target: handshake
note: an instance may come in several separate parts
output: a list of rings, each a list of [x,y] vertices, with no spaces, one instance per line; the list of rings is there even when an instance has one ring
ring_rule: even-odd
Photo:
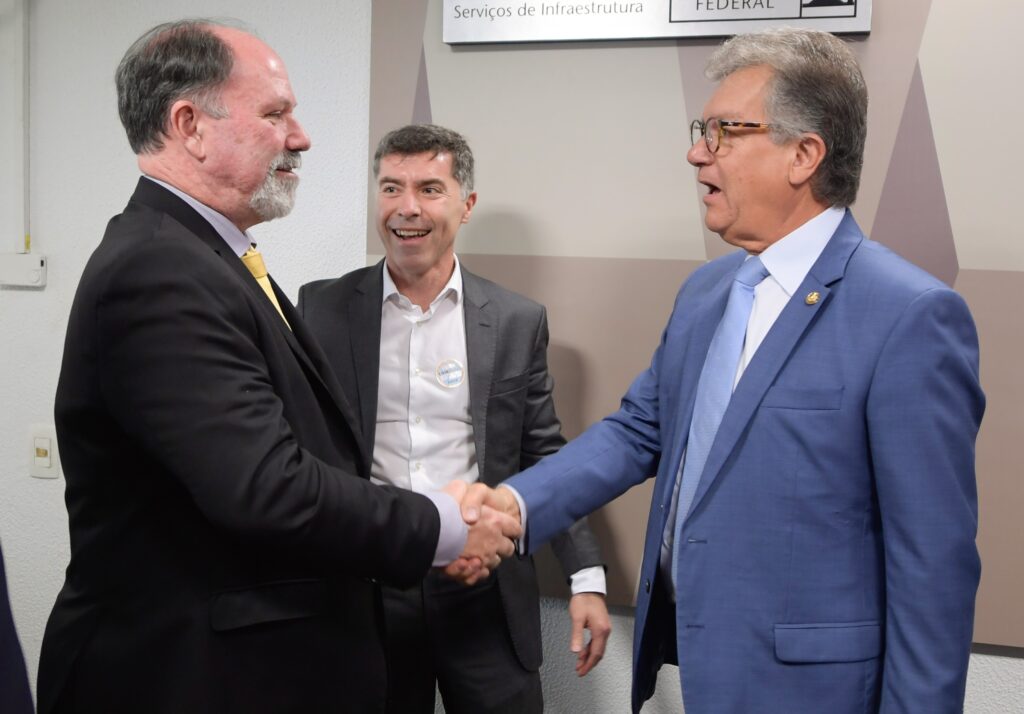
[[[467,539],[462,553],[456,560],[443,568],[445,575],[470,586],[486,578],[500,563],[501,559],[512,556],[516,550],[515,540],[522,536],[521,517],[518,502],[509,489],[501,487],[493,489],[481,483],[469,485],[456,479],[442,489],[459,503],[463,519],[468,527]]]

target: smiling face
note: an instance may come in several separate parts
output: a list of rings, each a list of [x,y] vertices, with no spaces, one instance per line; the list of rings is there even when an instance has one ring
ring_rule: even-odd
[[[211,206],[225,215],[243,230],[257,223],[287,214],[293,205],[298,176],[292,171],[300,165],[300,153],[310,148],[310,140],[292,113],[296,103],[283,62],[266,44],[248,34],[228,28],[217,28],[217,32],[233,51],[234,62],[231,74],[221,89],[220,101],[228,116],[219,117],[204,113],[201,118],[202,168],[203,179],[216,204]]]
[[[697,141],[687,154],[687,160],[698,169],[698,181],[709,189],[703,200],[706,207],[705,223],[709,229],[717,233],[728,243],[757,254],[801,224],[792,225],[796,204],[802,200],[803,186],[793,186],[790,173],[797,149],[795,140],[776,145],[768,132],[738,128],[726,130],[717,153],[711,154],[703,140]],[[737,70],[723,80],[705,107],[703,117],[746,122],[769,122],[764,105],[765,90],[772,77],[772,70],[764,65]]]
[[[377,181],[377,228],[385,250],[388,266],[397,286],[401,289],[412,285],[435,284],[439,291],[454,270],[454,239],[462,224],[468,223],[476,198],[475,192],[463,198],[461,187],[452,176],[451,155],[446,152],[425,152],[411,155],[388,154],[381,157]]]

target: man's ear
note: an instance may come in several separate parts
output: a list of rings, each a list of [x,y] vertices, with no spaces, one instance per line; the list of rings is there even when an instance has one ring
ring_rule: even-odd
[[[805,133],[797,140],[793,157],[789,171],[789,181],[795,186],[800,186],[809,182],[826,156],[827,151],[824,141],[819,135],[812,133]]]
[[[477,200],[477,194],[475,191],[470,193],[465,202],[465,210],[461,220],[461,224],[466,224],[469,222],[472,210]]]
[[[193,102],[183,99],[175,102],[170,109],[167,133],[171,140],[181,144],[186,151],[198,160],[205,158],[205,148],[203,144],[203,122],[205,118]]]

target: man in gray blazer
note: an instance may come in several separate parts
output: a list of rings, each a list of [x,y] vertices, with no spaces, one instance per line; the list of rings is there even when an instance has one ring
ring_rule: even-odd
[[[457,231],[468,221],[477,196],[473,189],[473,155],[462,135],[434,125],[412,125],[388,133],[378,145],[373,163],[377,186],[377,225],[387,259],[337,279],[307,283],[299,293],[299,311],[322,345],[349,399],[356,405],[366,442],[373,445],[372,476],[382,482],[423,492],[457,479],[493,486],[564,445],[552,399],[552,381],[545,362],[548,334],[544,307],[462,269],[452,247]],[[388,712],[433,713],[435,682],[448,712],[542,712],[543,704],[538,671],[542,654],[537,581],[531,558],[506,560],[488,580],[469,589],[430,575],[412,589],[384,589],[389,672]],[[597,543],[585,521],[579,521],[552,543],[571,584],[572,650],[577,653],[576,671],[583,676],[601,659],[611,627],[604,599],[604,574]],[[591,630],[590,643],[583,643],[583,629]]]

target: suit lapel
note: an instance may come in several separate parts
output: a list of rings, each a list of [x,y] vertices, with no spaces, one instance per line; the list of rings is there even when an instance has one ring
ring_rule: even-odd
[[[352,431],[356,434],[361,456],[364,464],[371,464],[370,455],[367,451],[369,442],[359,427],[359,421],[321,347],[298,313],[271,277],[271,282],[291,330],[285,325],[271,305],[276,322],[280,324],[290,348],[309,374],[318,381],[333,399],[340,412]]]
[[[687,332],[675,341],[683,351],[678,361],[665,359],[668,368],[679,373],[680,377],[677,393],[678,409],[672,411],[674,422],[670,430],[669,459],[664,461],[666,468],[670,469],[662,480],[662,501],[667,507],[671,500],[691,421],[698,382],[715,330],[723,315],[735,271],[742,261],[744,253],[738,252],[726,274],[714,287],[700,298],[700,302],[689,309],[683,319],[694,326]],[[672,344],[667,347],[672,350],[676,345]]]
[[[464,301],[463,299],[470,396],[470,408],[478,469],[481,480],[485,480],[487,412],[487,407],[495,363],[498,320],[494,305],[484,290],[482,282],[469,271],[462,269]]]
[[[382,259],[358,284],[346,308],[349,336],[358,331],[360,340],[350,339],[350,347],[354,370],[359,412],[363,431],[367,444],[374,444],[378,399],[379,371],[384,262]]]
[[[729,403],[711,449],[691,507],[691,512],[696,509],[714,482],[763,398],[799,341],[817,316],[828,304],[833,285],[841,280],[850,257],[865,237],[848,211],[845,217],[802,283],[774,323],[743,374]],[[811,292],[818,292],[820,297],[814,305],[808,305],[804,298]]]
[[[276,327],[308,374],[313,376],[333,399],[354,433],[359,434],[357,420],[315,340],[308,331],[288,298],[271,278],[271,284],[288,322],[296,331],[289,329],[263,290],[238,256],[234,254],[224,240],[206,220],[182,199],[155,183],[141,177],[132,200],[167,214],[203,242],[226,263],[262,308],[265,320]],[[365,463],[371,463],[366,457],[366,446],[362,439],[356,438]]]

